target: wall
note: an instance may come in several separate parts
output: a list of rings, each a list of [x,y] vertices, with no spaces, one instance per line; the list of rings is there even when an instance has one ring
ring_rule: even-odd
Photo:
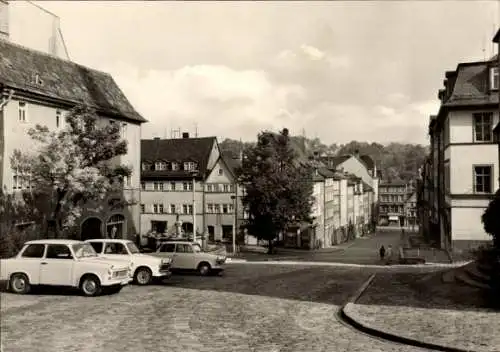
[[[459,208],[454,207],[451,211],[452,227],[452,241],[462,240],[473,241],[487,241],[492,240],[490,236],[484,232],[483,226],[481,222],[481,216],[484,212],[484,208],[477,207]]]
[[[370,175],[364,164],[360,160],[355,157],[351,157],[342,163],[337,166],[337,170],[343,168],[345,172],[351,173],[359,177],[365,182],[371,186],[374,186],[373,179]]]
[[[450,112],[448,115],[449,120],[450,136],[450,143],[473,143],[473,121],[472,114],[478,112],[493,112],[493,127],[497,124],[499,120],[499,115],[498,110],[490,109],[484,109],[480,110],[458,111]]]
[[[344,227],[348,225],[348,216],[347,211],[348,207],[347,200],[347,180],[345,179],[341,179],[340,182],[340,226]]]

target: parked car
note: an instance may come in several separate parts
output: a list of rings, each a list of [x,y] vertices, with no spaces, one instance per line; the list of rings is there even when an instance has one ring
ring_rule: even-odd
[[[112,292],[118,292],[131,281],[131,267],[122,261],[107,260],[99,257],[90,244],[81,241],[54,239],[27,241],[15,257],[0,260],[0,280],[8,281],[8,289],[14,293],[23,294],[28,293],[33,285],[67,286],[77,288],[86,296],[95,296],[100,294],[104,288]]]
[[[125,260],[131,263],[132,276],[136,284],[143,285],[149,284],[155,279],[165,279],[171,276],[170,266],[172,261],[171,258],[160,258],[150,255],[141,253],[133,241],[120,239],[93,239],[85,241],[92,246],[100,257],[121,260]]]
[[[173,241],[167,241],[161,244],[157,250],[153,255],[164,258],[172,258],[171,271],[188,271],[196,270],[202,275],[207,275],[213,273],[221,273],[224,269],[224,265],[226,261],[226,256],[218,254],[217,252],[204,252],[198,243],[194,243],[189,241],[177,240]]]

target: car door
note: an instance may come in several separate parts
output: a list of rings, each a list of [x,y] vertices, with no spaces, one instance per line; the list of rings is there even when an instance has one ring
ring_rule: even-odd
[[[175,243],[163,243],[159,248],[157,252],[156,251],[156,256],[163,258],[169,258],[172,260],[171,267],[173,268],[177,268],[175,262],[174,257],[175,259]]]
[[[19,266],[14,269],[17,271],[21,271],[26,273],[29,277],[30,283],[35,285],[40,283],[40,271],[41,263],[45,253],[45,244],[35,243],[37,244],[31,244],[27,246],[20,255],[19,259]]]
[[[177,243],[175,253],[174,259],[176,263],[176,267],[183,269],[190,269],[188,270],[196,269],[196,265],[194,262],[194,253],[191,244],[183,243]]]
[[[66,244],[48,244],[45,256],[40,263],[40,284],[45,285],[69,286],[73,283],[72,276],[74,263],[74,259],[70,249]]]

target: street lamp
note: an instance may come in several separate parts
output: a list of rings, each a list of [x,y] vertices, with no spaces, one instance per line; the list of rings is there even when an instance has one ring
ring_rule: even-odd
[[[234,195],[232,195],[231,198],[233,201],[233,214],[232,233],[232,242],[233,256],[236,252],[236,215],[237,217],[236,208],[236,201],[237,197]]]

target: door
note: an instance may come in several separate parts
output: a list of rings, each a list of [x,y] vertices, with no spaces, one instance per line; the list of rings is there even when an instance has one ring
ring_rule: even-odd
[[[123,243],[112,243],[114,242],[108,243],[104,242],[104,250],[102,256],[108,258],[128,261],[129,259],[129,255],[128,251],[126,247]]]
[[[160,246],[160,247],[157,253],[158,256],[164,258],[169,258],[173,261],[171,265],[174,269],[175,265],[175,261],[174,259],[175,251],[175,243],[165,243]]]
[[[30,244],[25,248],[21,254],[22,261],[20,266],[17,270],[22,270],[28,274],[30,282],[35,285],[39,283],[40,277],[40,271],[41,263],[43,259],[45,251],[45,244]]]
[[[177,243],[174,258],[175,263],[175,267],[181,269],[196,269],[197,263],[195,263],[195,255],[193,250],[191,244],[183,243]]]
[[[49,244],[47,247],[47,251],[45,256],[40,263],[40,284],[45,285],[70,286],[73,284],[72,276],[74,261],[74,259],[68,246],[61,244]]]

